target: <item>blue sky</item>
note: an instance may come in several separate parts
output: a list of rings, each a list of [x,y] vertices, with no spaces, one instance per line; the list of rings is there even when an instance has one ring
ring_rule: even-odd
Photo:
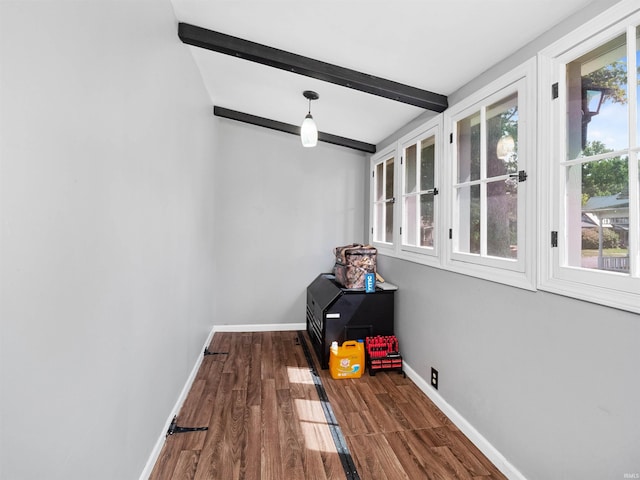
[[[609,149],[618,150],[628,147],[628,112],[627,105],[614,104],[610,102],[606,102],[602,106],[598,115],[594,116],[589,124],[588,129],[587,140],[590,141],[598,140],[605,144]]]
[[[588,127],[588,141],[599,140],[609,148],[617,150],[628,148],[628,105],[615,104],[607,100],[602,106],[599,114],[593,117]],[[640,88],[638,88],[638,95],[639,105],[635,112],[640,112]],[[640,140],[640,121],[638,121],[638,137]],[[638,52],[637,59],[638,65],[640,65],[640,52]]]

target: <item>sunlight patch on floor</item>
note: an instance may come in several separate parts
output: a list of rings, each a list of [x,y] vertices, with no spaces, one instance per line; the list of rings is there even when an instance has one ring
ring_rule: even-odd
[[[321,402],[318,400],[296,399],[295,404],[306,448],[313,450],[336,453],[336,449],[330,429],[325,417]]]
[[[309,367],[294,367],[288,366],[287,369],[289,381],[290,383],[307,384],[313,385],[313,381]]]
[[[329,425],[309,422],[301,422],[300,425],[304,440],[304,444],[307,449],[332,453],[337,453],[336,447],[328,426]]]
[[[320,400],[294,399],[295,405],[298,414],[298,418],[302,421],[326,424],[326,420]]]

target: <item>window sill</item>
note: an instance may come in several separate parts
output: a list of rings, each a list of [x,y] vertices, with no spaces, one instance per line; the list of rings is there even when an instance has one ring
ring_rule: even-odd
[[[561,295],[596,304],[640,314],[640,293],[633,293],[581,282],[573,280],[554,278],[548,278],[540,281],[537,289]]]
[[[527,275],[523,272],[511,271],[499,268],[473,264],[453,260],[443,264],[438,257],[406,251],[397,252],[393,249],[383,249],[378,248],[378,254],[407,261],[418,264],[473,277],[531,291],[536,291],[535,282],[531,275]]]

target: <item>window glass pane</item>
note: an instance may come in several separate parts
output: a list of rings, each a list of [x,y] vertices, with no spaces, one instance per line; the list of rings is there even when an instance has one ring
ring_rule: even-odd
[[[385,162],[386,168],[386,174],[385,195],[385,199],[389,200],[394,197],[394,159],[392,158]]]
[[[434,247],[434,194],[433,196],[435,169],[435,136],[430,136],[405,149],[404,174],[405,186],[403,194],[403,209],[404,221],[402,233],[402,244],[417,247]]]
[[[571,266],[629,273],[629,208],[628,163],[627,157],[616,157],[609,159],[585,163],[568,167],[568,209],[567,228],[570,239],[579,237],[580,241],[575,243],[569,240],[568,262]],[[569,207],[579,194],[581,209]]]
[[[433,247],[434,245],[433,239],[434,219],[434,194],[424,194],[419,197],[421,197],[420,206],[421,212],[420,219],[421,217],[420,230],[420,246],[429,247]]]
[[[385,237],[383,228],[384,222],[383,224],[384,218],[384,203],[376,203],[375,206],[375,222],[374,233],[375,231],[374,240],[376,241],[383,242]]]
[[[435,188],[434,182],[435,168],[435,137],[430,137],[430,138],[421,142],[420,176],[420,190],[423,191]]]
[[[417,174],[417,162],[416,164],[417,156],[417,147],[415,144],[405,149],[405,193],[410,193],[416,191],[417,181],[416,182]]]
[[[416,246],[417,228],[416,218],[417,212],[417,196],[412,195],[405,198],[405,211],[406,225],[404,233],[404,244],[409,245]]]
[[[375,165],[375,183],[374,222],[374,240],[381,242],[392,242],[393,227],[394,185],[394,158],[392,157]]]
[[[383,194],[384,192],[383,188],[384,168],[384,161],[376,165],[375,175],[376,183],[376,195],[375,197],[376,201],[380,201],[384,200]]]
[[[385,205],[386,214],[385,217],[385,241],[389,243],[393,242],[393,208],[394,206],[392,202],[386,202]]]
[[[481,208],[480,185],[472,185],[458,188],[458,207],[459,211],[458,226],[458,251],[464,253],[469,253],[480,254],[480,238],[481,234],[480,225]]]
[[[517,172],[517,156],[518,122],[517,93],[491,106],[487,110],[487,170],[486,174],[487,178],[503,175],[511,173]]]
[[[622,35],[572,62],[567,65],[567,159],[576,159],[583,154],[587,156],[593,154],[593,150],[605,149],[620,150],[628,147],[628,113],[626,36]]]
[[[480,179],[480,114],[479,112],[458,122],[457,136],[458,135],[457,141],[458,183],[466,182]]]
[[[491,256],[506,258],[517,258],[517,190],[518,184],[517,179],[510,178],[506,180],[491,182],[487,183],[487,254]]]

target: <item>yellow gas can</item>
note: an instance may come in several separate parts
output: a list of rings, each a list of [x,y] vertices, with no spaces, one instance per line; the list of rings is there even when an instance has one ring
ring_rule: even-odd
[[[364,371],[365,365],[365,358],[364,343],[360,341],[346,341],[339,347],[337,342],[333,342],[330,350],[329,367],[330,373],[333,379],[357,378],[361,377]]]

